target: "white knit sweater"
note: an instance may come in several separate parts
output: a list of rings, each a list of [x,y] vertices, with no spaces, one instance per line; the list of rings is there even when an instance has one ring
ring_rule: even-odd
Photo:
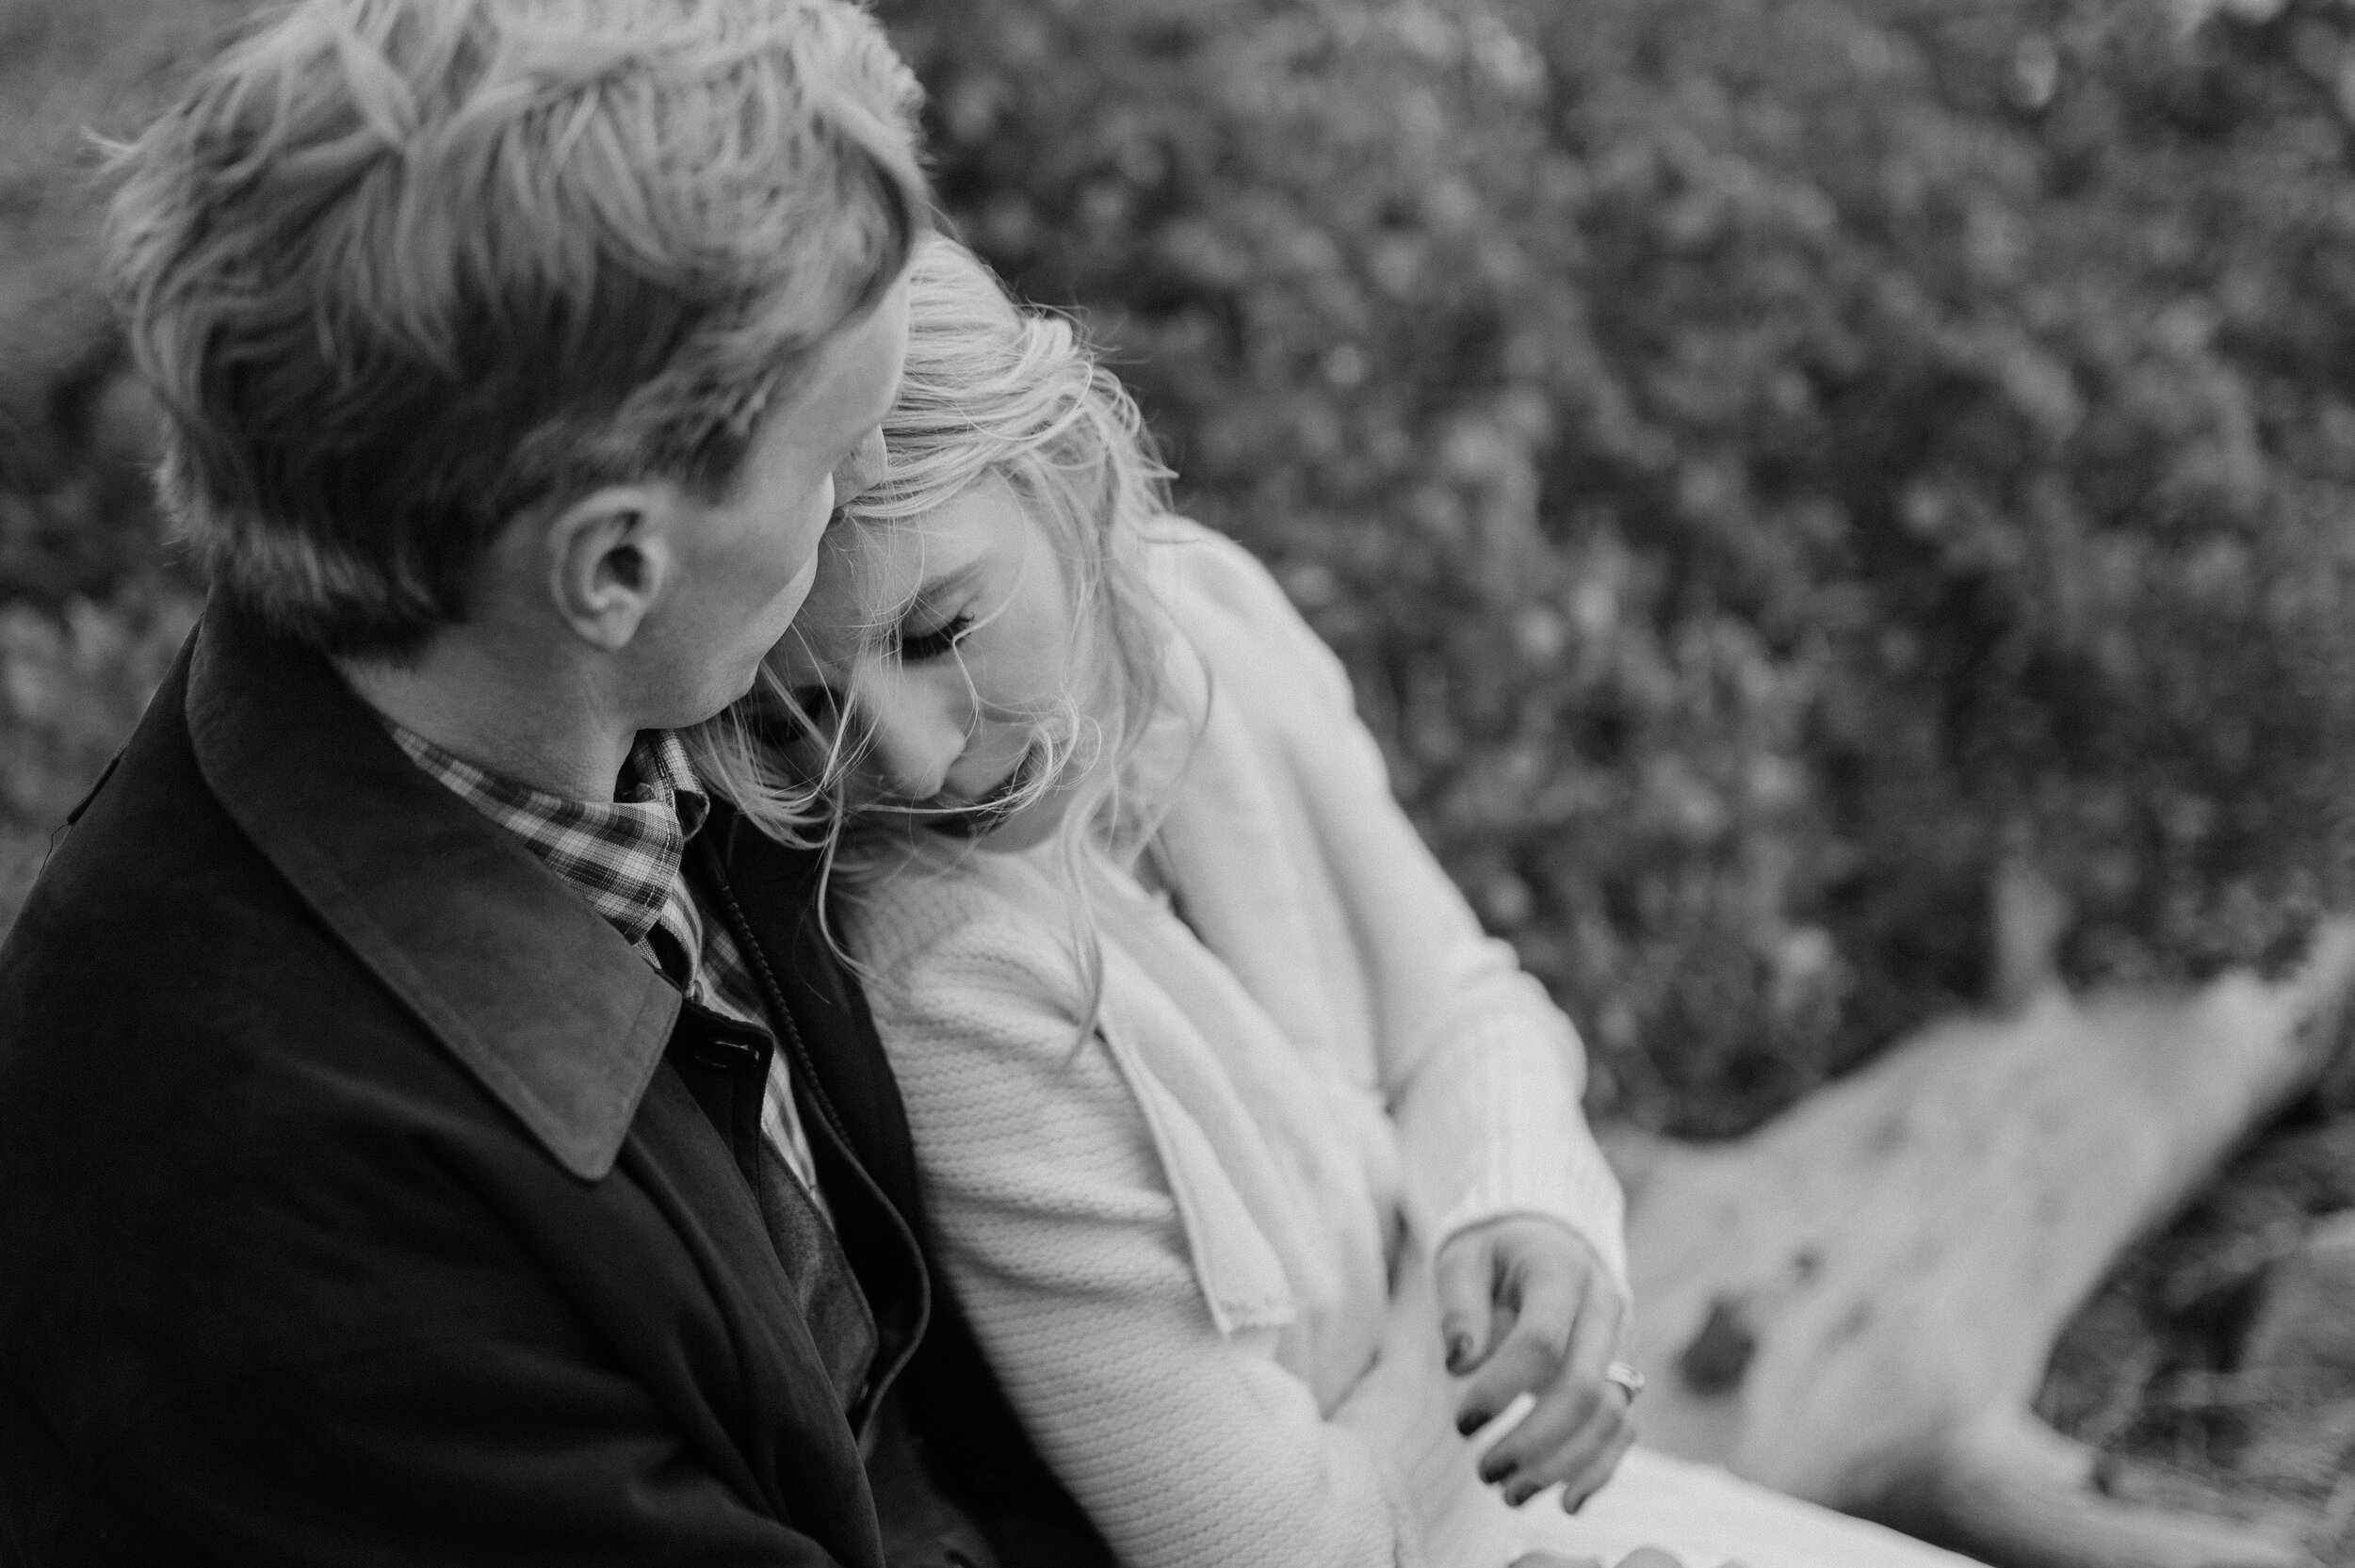
[[[1110,874],[1087,892],[1104,964],[1097,1026],[1083,1036],[1071,897],[1048,849],[1015,856],[940,845],[857,897],[849,930],[906,1105],[947,1277],[1042,1454],[1132,1568],[1370,1568],[1397,1563],[1500,1568],[1523,1549],[1616,1554],[1717,1509],[1713,1563],[1737,1549],[1753,1565],[1900,1562],[1908,1553],[1838,1551],[1845,1522],[1653,1455],[1642,1460],[1632,1518],[1599,1501],[1580,1522],[1536,1505],[1517,1514],[1475,1478],[1471,1448],[1456,1435],[1425,1260],[1455,1230],[1509,1213],[1549,1215],[1579,1230],[1622,1282],[1621,1195],[1578,1108],[1584,1061],[1578,1036],[1502,944],[1487,938],[1391,799],[1376,747],[1355,715],[1344,673],[1260,567],[1233,543],[1174,519],[1154,550],[1156,588],[1213,682],[1209,720],[1155,845],[1167,896]],[[1754,1501],[1803,1517],[1793,1555],[1762,1550]]]
[[[1049,852],[940,854],[862,894],[850,930],[908,1108],[948,1276],[1042,1449],[1128,1563],[1378,1565],[1419,1556],[1397,1461],[1335,1419],[1374,1360],[1389,1316],[1388,1281],[1407,1214],[1427,1249],[1458,1228],[1512,1212],[1551,1215],[1579,1229],[1623,1279],[1620,1193],[1577,1107],[1584,1063],[1576,1034],[1502,944],[1488,939],[1397,808],[1339,665],[1244,551],[1192,525],[1177,525],[1158,561],[1157,587],[1215,682],[1210,722],[1161,837],[1161,857],[1185,921],[1130,881],[1094,889],[1106,964],[1100,1028],[1081,1045],[1069,901]]]

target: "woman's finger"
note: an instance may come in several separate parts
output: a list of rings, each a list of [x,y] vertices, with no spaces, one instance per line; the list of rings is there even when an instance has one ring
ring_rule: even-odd
[[[1470,1431],[1484,1424],[1524,1391],[1536,1395],[1541,1404],[1559,1376],[1586,1292],[1587,1277],[1556,1256],[1545,1255],[1524,1262],[1512,1285],[1514,1319],[1467,1386],[1459,1411],[1459,1430]]]
[[[1564,1511],[1575,1514],[1607,1484],[1638,1434],[1630,1423],[1624,1427],[1600,1454],[1566,1480],[1560,1498]]]
[[[1434,1283],[1447,1368],[1457,1376],[1469,1374],[1486,1358],[1496,1284],[1496,1265],[1491,1239],[1480,1229],[1459,1235],[1441,1250],[1434,1263]]]
[[[1482,1478],[1530,1493],[1567,1476],[1600,1453],[1626,1422],[1627,1396],[1603,1376],[1616,1343],[1623,1308],[1616,1292],[1588,1275],[1583,1281],[1566,1343],[1528,1415],[1483,1457]],[[1500,1367],[1516,1352],[1510,1334],[1495,1359]]]
[[[1588,1493],[1600,1486],[1616,1462],[1615,1447],[1632,1439],[1633,1428],[1616,1398],[1598,1399],[1584,1423],[1561,1441],[1496,1478],[1508,1502],[1518,1504],[1555,1482],[1582,1485]]]

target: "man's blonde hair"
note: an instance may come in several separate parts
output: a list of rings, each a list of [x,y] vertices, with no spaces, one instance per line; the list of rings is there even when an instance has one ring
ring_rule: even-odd
[[[927,219],[913,122],[918,89],[869,16],[846,0],[302,0],[204,68],[172,111],[113,156],[108,271],[134,350],[170,416],[161,481],[167,507],[217,586],[281,629],[330,653],[400,655],[463,614],[471,569],[504,524],[609,484],[663,477],[713,499],[732,486],[765,409],[788,402],[814,352],[889,290]]]

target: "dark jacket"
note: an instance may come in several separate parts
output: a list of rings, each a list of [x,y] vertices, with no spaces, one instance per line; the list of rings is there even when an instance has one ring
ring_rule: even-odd
[[[322,659],[216,606],[41,877],[0,957],[0,1563],[684,1562],[881,1566],[885,1549],[857,1436],[923,1333],[929,1303],[906,1122],[863,1006],[814,930],[811,865],[717,808],[690,861],[771,973],[824,1191],[880,1334],[872,1380],[846,1420],[752,1194],[765,1053],[699,1013],[524,847],[410,764]],[[887,1444],[895,1562],[986,1554]]]

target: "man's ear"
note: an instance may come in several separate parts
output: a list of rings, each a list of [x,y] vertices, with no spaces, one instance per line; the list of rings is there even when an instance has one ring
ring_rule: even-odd
[[[668,486],[632,485],[605,487],[561,509],[546,527],[548,588],[556,614],[580,638],[606,652],[618,652],[628,644],[669,585],[679,565],[672,537],[681,497]]]

